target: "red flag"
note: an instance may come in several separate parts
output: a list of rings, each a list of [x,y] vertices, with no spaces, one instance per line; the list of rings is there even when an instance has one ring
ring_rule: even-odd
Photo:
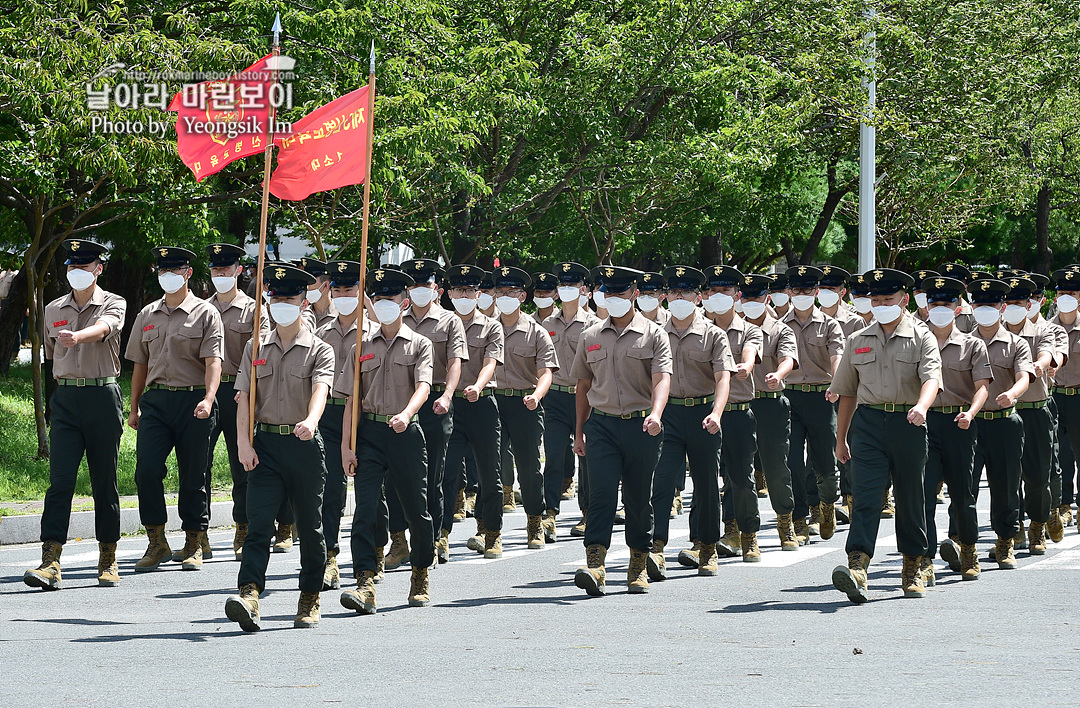
[[[192,170],[198,181],[219,171],[234,160],[263,151],[266,147],[273,80],[272,62],[279,62],[284,58],[267,55],[240,73],[227,79],[188,85],[172,99],[168,110],[178,112],[176,127],[178,152],[183,162]]]
[[[270,191],[281,199],[294,201],[303,199],[315,192],[363,183],[366,179],[368,87],[365,86],[317,109],[292,125],[292,134],[274,140],[279,149],[277,168],[270,179]]]

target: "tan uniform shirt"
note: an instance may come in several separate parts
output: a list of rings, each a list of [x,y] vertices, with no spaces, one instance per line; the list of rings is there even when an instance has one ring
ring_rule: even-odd
[[[793,330],[796,340],[800,367],[791,373],[786,380],[788,384],[806,384],[817,385],[830,383],[831,377],[831,357],[845,354],[845,338],[839,323],[834,319],[825,315],[816,306],[806,324],[800,323],[793,307],[780,320]]]
[[[840,326],[845,339],[856,332],[864,328],[866,324],[860,315],[851,309],[844,303],[839,303],[836,315],[832,318],[837,321]]]
[[[573,319],[567,322],[562,311],[558,311],[544,320],[543,325],[547,331],[555,350],[558,361],[562,363],[561,367],[553,373],[553,384],[561,386],[576,386],[576,380],[572,375],[572,367],[576,354],[581,334],[586,328],[601,322],[593,313],[586,308],[579,308]]]
[[[557,315],[560,313],[560,309],[558,306],[554,306],[552,312],[545,316],[541,316],[539,309],[532,313],[530,317],[539,324],[543,324],[543,321],[549,317]]]
[[[335,318],[317,329],[315,333],[317,337],[331,346],[334,352],[337,372],[340,372],[343,363],[355,346],[357,331],[357,320],[353,321],[347,330],[342,326],[340,318]],[[365,326],[365,335],[368,328]]]
[[[222,374],[233,376],[237,374],[242,354],[247,343],[251,339],[254,326],[254,314],[257,301],[238,290],[236,296],[228,303],[222,302],[216,294],[208,300],[218,311],[222,320],[224,340],[224,357],[222,361]]]
[[[982,337],[978,329],[972,334],[985,343],[993,374],[993,379],[989,386],[988,397],[982,411],[997,411],[1003,408],[995,402],[997,397],[1014,386],[1017,372],[1026,372],[1030,381],[1034,381],[1034,370],[1029,346],[1023,338],[1009,332],[1002,323],[993,336],[988,340]]]
[[[763,334],[758,327],[748,322],[738,315],[734,315],[731,323],[725,331],[729,341],[730,348],[734,361],[738,363],[743,362],[747,348],[754,350],[755,365],[761,361],[761,354],[763,347]],[[729,403],[744,403],[754,399],[755,382],[752,374],[745,379],[739,379],[733,375],[730,382]]]
[[[216,308],[189,292],[181,304],[170,311],[166,305],[164,297],[148,305],[137,315],[125,354],[128,360],[148,366],[146,383],[180,387],[205,385],[205,359],[213,358],[222,359],[224,355],[223,330],[221,318]]]
[[[766,314],[759,328],[763,335],[762,350],[760,355],[761,363],[754,368],[753,374],[755,389],[759,391],[782,391],[785,386],[782,380],[778,389],[770,389],[765,379],[767,374],[776,372],[780,364],[786,359],[794,359],[793,372],[799,368],[798,353],[795,335],[791,328],[770,315]]]
[[[545,368],[555,371],[559,369],[559,361],[547,330],[533,318],[519,314],[517,322],[509,328],[503,324],[504,340],[504,363],[495,372],[496,387],[523,390],[535,388],[538,380],[538,371]]]
[[[314,306],[309,307],[315,320],[315,331],[338,318],[338,312],[332,301],[322,313],[317,312]],[[362,297],[357,309],[361,311],[364,309]]]
[[[667,333],[673,365],[669,395],[673,398],[698,398],[715,394],[715,375],[725,371],[730,372],[732,379],[737,371],[727,336],[701,313],[696,313],[686,329],[680,330],[676,328],[673,320],[669,319],[662,329]]]
[[[85,306],[80,309],[72,292],[46,305],[44,316],[45,334],[45,357],[53,361],[52,372],[55,379],[89,378],[102,378],[118,376],[120,371],[119,350],[121,333],[126,313],[126,300],[95,285],[94,292]],[[99,322],[107,324],[110,330],[101,341],[84,343],[69,348],[58,344],[59,333],[64,330],[78,331],[93,326]]]
[[[904,317],[888,340],[879,323],[874,323],[850,338],[830,388],[832,392],[842,396],[856,396],[858,403],[864,405],[893,404],[914,405],[918,403],[922,384],[931,379],[941,382],[941,359],[935,339],[928,331],[915,325],[912,318]]]
[[[504,335],[502,327],[498,320],[487,316],[475,310],[472,318],[466,322],[462,320],[468,351],[468,359],[462,362],[462,369],[457,389],[461,391],[476,383],[486,358],[491,358],[501,365],[504,361]],[[495,388],[494,375],[486,387]]]
[[[1052,318],[1050,322],[1059,325],[1065,333],[1067,339],[1065,349],[1068,357],[1064,365],[1057,371],[1054,381],[1056,386],[1073,388],[1080,387],[1080,315],[1070,324],[1066,324],[1061,321],[1060,314]]]
[[[1026,319],[1018,335],[1023,338],[1028,345],[1031,354],[1032,364],[1044,353],[1050,353],[1052,364],[1060,360],[1058,356],[1058,344],[1055,338],[1055,333],[1048,328],[1037,326],[1030,321]],[[1049,395],[1049,375],[1044,371],[1042,375],[1035,378],[1029,386],[1027,390],[1018,400],[1028,402],[1034,402],[1046,400]]]
[[[637,312],[621,333],[617,331],[610,317],[582,332],[571,374],[575,380],[592,380],[588,396],[590,406],[610,415],[623,415],[652,408],[652,375],[659,373],[672,374],[672,357],[668,337],[663,330]]]
[[[975,380],[993,380],[993,373],[985,343],[979,338],[961,331],[954,326],[948,337],[938,344],[939,353],[942,360],[942,382],[933,406],[969,406],[975,394]]]
[[[256,381],[256,395],[255,418],[257,422],[273,425],[295,425],[307,417],[313,389],[320,383],[332,388],[334,381],[335,363],[333,349],[307,329],[301,327],[293,341],[286,345],[282,343],[277,329],[260,340],[259,359],[255,361]],[[250,340],[244,349],[236,384],[236,390],[250,392],[252,345]]]
[[[649,318],[647,315],[645,319],[649,319],[659,326],[664,327],[671,318],[670,312],[661,305],[651,314],[655,314],[655,319]]]
[[[360,385],[361,411],[378,415],[392,416],[404,411],[419,383],[431,384],[433,367],[433,345],[427,338],[417,333],[403,323],[393,338],[387,341],[381,327],[364,334],[360,357],[361,379]],[[333,395],[339,397],[347,397],[352,395],[355,367],[355,344],[340,369]]]
[[[412,307],[405,313],[403,320],[411,329],[429,339],[433,346],[433,366],[432,383],[438,385],[446,385],[447,369],[448,364],[451,359],[469,360],[469,354],[465,339],[465,330],[461,320],[456,313],[445,309],[433,302],[423,317],[418,320],[416,310]]]

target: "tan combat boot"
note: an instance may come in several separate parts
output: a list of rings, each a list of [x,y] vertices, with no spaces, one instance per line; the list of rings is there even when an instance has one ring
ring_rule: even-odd
[[[208,531],[203,531],[201,534],[201,544],[202,558],[205,560],[209,560],[213,558],[213,550],[208,538]]]
[[[999,569],[1016,569],[1016,561],[1013,549],[1013,538],[1008,538],[998,537],[994,552],[994,559],[998,564]]]
[[[571,528],[570,535],[573,537],[584,537],[587,523],[587,510],[583,510],[580,522]]]
[[[1067,527],[1072,525],[1074,520],[1071,504],[1062,504],[1059,508],[1059,513],[1063,526]]]
[[[465,490],[460,488],[455,502],[455,509],[453,517],[455,521],[462,521],[467,517]]]
[[[886,519],[895,517],[895,507],[891,493],[891,488],[887,487],[884,493],[881,514],[881,518]]]
[[[646,551],[638,549],[631,549],[631,553],[627,575],[628,592],[631,594],[640,594],[647,593],[649,589],[649,583],[647,575],[647,558],[649,554]]]
[[[409,559],[410,553],[409,546],[405,531],[391,533],[391,545],[384,559],[384,566],[386,570],[393,570],[399,567]]]
[[[754,475],[755,477],[755,485],[758,498],[766,498],[768,495],[768,490],[766,480],[763,472],[759,469],[755,469]]]
[[[291,551],[293,544],[293,525],[289,524],[278,524],[273,543],[272,552],[277,553],[285,553]]]
[[[322,588],[323,590],[340,589],[340,571],[337,560],[338,551],[327,550],[327,559],[325,567]]]
[[[960,544],[959,537],[950,536],[941,543],[938,550],[939,554],[943,561],[947,563],[950,569],[954,572],[961,572]]]
[[[936,493],[936,504],[941,505],[945,504],[946,502],[944,487],[944,480],[939,480],[937,484]]]
[[[676,493],[673,499],[673,503],[671,512],[670,519],[674,519],[683,513],[683,501],[680,493]]]
[[[848,552],[848,562],[846,566],[837,566],[832,572],[832,581],[835,588],[846,594],[850,601],[857,604],[862,604],[869,600],[868,580],[867,571],[870,559],[867,554],[856,551]]]
[[[975,544],[963,544],[960,546],[961,564],[961,579],[965,581],[977,580],[981,573],[981,569],[977,555]]]
[[[679,552],[677,559],[679,564],[687,567],[700,568],[700,552],[703,546],[698,540],[693,540],[691,549],[685,549]],[[715,553],[716,546],[713,544]]]
[[[572,500],[576,494],[576,483],[574,477],[564,478],[562,488],[560,494],[560,498],[563,500]]]
[[[26,585],[47,590],[59,590],[62,586],[61,568],[59,561],[62,551],[62,544],[54,541],[44,541],[42,547],[42,558],[39,568],[25,571],[23,578]]]
[[[248,529],[248,524],[244,523],[237,523],[234,535],[233,545],[235,560],[239,561],[242,560],[243,548],[244,543],[246,540]]]
[[[603,596],[606,592],[606,573],[604,565],[607,549],[597,543],[586,548],[586,565],[577,569],[575,573],[574,580],[576,587],[583,589],[591,596]]]
[[[514,490],[512,485],[503,485],[503,513],[512,512],[516,509],[515,503]]]
[[[425,567],[414,567],[412,570],[409,596],[408,601],[409,606],[414,607],[427,607],[430,603],[429,574],[429,569]]]
[[[781,544],[781,551],[797,551],[800,544],[796,537],[791,514],[780,514],[777,518],[777,529]]]
[[[934,566],[931,557],[927,556],[918,556],[919,564],[919,570],[925,587],[933,587],[936,583],[936,575]]]
[[[542,549],[545,544],[542,519],[540,515],[527,515],[527,547],[530,549]]]
[[[757,534],[752,532],[748,533],[743,532],[741,535],[740,541],[742,557],[743,562],[760,562],[761,558],[760,550],[758,545]]]
[[[1022,518],[1018,520],[1019,529],[1013,539],[1013,546],[1014,550],[1023,550],[1028,548],[1028,543],[1026,531],[1023,519]]]
[[[716,545],[718,554],[727,557],[735,557],[739,555],[741,551],[740,533],[737,522],[733,520],[724,522],[724,534]]]
[[[259,591],[255,583],[248,583],[241,586],[238,595],[231,596],[226,600],[225,609],[227,618],[238,623],[244,632],[253,632],[261,629],[261,620],[259,612]]]
[[[377,547],[375,555],[376,557],[376,570],[373,577],[373,583],[381,583],[385,578],[384,551],[384,547]]]
[[[794,517],[793,524],[793,529],[796,540],[800,546],[809,544],[810,533],[808,527],[805,517]]]
[[[99,543],[98,580],[99,587],[115,587],[119,585],[120,579],[116,557],[117,543]]]
[[[202,538],[203,532],[190,530],[185,532],[185,544],[180,554],[182,558],[181,562],[183,571],[194,571],[201,570],[203,561],[202,546]]]
[[[718,565],[715,544],[707,543],[700,544],[700,550],[698,554],[698,576],[716,576],[718,573]]]
[[[647,560],[646,567],[648,578],[653,581],[662,581],[667,579],[666,564],[666,560],[664,555],[665,541],[654,539],[651,550],[647,555]]]
[[[358,577],[356,589],[343,591],[340,597],[340,604],[345,608],[354,610],[361,614],[375,614],[377,610],[374,582],[375,573],[371,571],[362,571]]]
[[[836,529],[835,505],[831,503],[820,502],[820,518],[819,533],[822,540],[828,540],[833,537]]]
[[[448,563],[450,555],[449,552],[449,535],[450,531],[446,529],[440,529],[439,539],[437,539],[435,544],[436,548],[437,562],[440,564]]]
[[[545,544],[557,543],[557,527],[556,523],[557,511],[553,509],[548,509],[542,520],[542,526]]]
[[[810,535],[820,536],[821,510],[821,504],[810,508],[809,512],[808,531]]]
[[[1040,522],[1032,521],[1027,531],[1028,541],[1028,549],[1030,555],[1044,555],[1046,552],[1046,543],[1043,531],[1044,525]]]
[[[503,553],[501,531],[489,530],[485,530],[485,544],[483,554],[485,559],[492,559],[501,558]]]
[[[466,504],[465,508],[467,517],[474,516],[477,498],[477,495],[475,491],[471,492],[467,491],[465,493],[465,500]]]
[[[161,563],[172,558],[172,551],[165,536],[165,525],[145,527],[149,541],[148,547],[144,555],[135,565],[135,572],[144,572],[156,570]]]
[[[921,569],[922,556],[903,555],[902,578],[902,588],[905,598],[923,598],[926,594],[926,590]]]
[[[853,495],[844,495],[842,498],[842,503],[835,511],[835,513],[838,523],[846,524],[850,524],[853,505]]]
[[[1064,525],[1058,508],[1056,507],[1051,509],[1049,518],[1045,525],[1046,535],[1055,543],[1059,543],[1063,540],[1064,534]]]
[[[485,536],[486,532],[482,520],[478,519],[476,521],[476,533],[467,540],[467,548],[476,552],[483,554],[485,547]]]
[[[314,628],[318,627],[320,619],[320,592],[307,592],[301,591],[298,606],[297,612],[294,618],[294,628]]]

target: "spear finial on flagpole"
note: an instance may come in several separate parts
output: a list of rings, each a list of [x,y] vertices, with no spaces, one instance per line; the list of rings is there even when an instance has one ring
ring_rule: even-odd
[[[281,20],[279,11],[276,15],[274,23],[272,28],[273,36],[273,45],[278,47],[279,43],[280,34],[282,30]]]
[[[375,51],[374,40],[372,40],[371,45],[370,55],[369,70],[369,74],[375,74]]]

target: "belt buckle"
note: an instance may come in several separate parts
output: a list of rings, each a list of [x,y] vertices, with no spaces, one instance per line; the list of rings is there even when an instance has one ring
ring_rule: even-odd
[[[630,413],[624,413],[626,414],[621,414],[621,419],[627,420],[632,418],[634,414]]]
[[[288,425],[279,425],[277,431],[279,435],[286,435],[290,434],[289,427]]]
[[[576,394],[576,386],[569,386],[568,389],[568,393],[575,394]]]
[[[684,398],[683,401],[683,405],[686,406],[691,406],[695,405],[695,399],[693,398]]]
[[[896,407],[894,403],[888,403],[884,404],[884,411],[887,412],[894,412],[896,411]]]
[[[75,382],[76,387],[84,387],[88,384],[86,384],[87,380],[86,378],[77,378],[76,377]]]

